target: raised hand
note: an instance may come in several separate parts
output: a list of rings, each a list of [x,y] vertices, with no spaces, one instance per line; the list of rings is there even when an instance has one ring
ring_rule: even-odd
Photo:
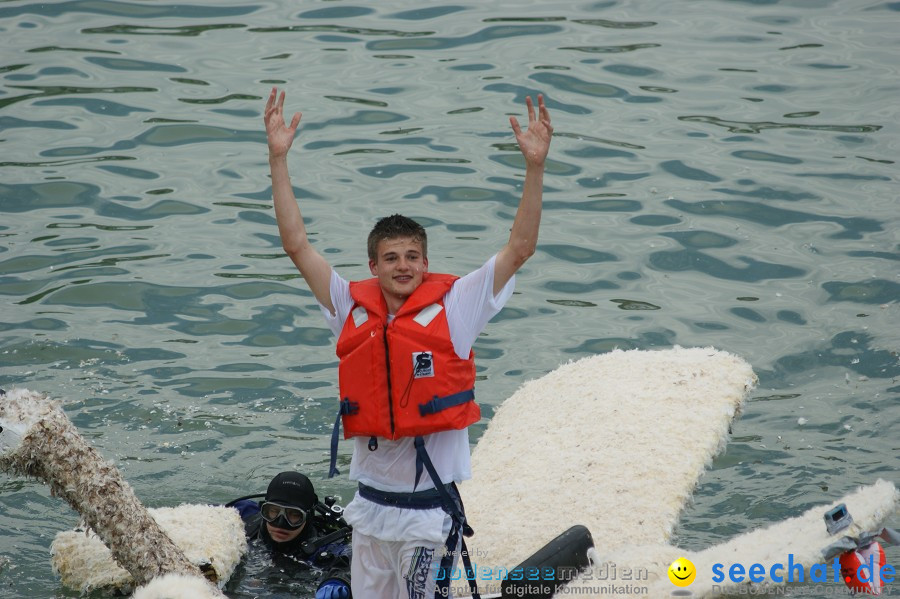
[[[528,165],[543,166],[548,153],[553,131],[549,113],[544,103],[543,94],[538,94],[538,111],[536,115],[531,96],[526,96],[526,102],[529,120],[527,130],[523,132],[516,118],[511,116],[510,122],[520,149]]]
[[[298,112],[293,115],[290,126],[286,125],[283,113],[283,107],[286,93],[282,91],[279,98],[277,88],[273,87],[267,102],[264,115],[270,158],[275,157],[285,156],[292,145],[302,115]]]

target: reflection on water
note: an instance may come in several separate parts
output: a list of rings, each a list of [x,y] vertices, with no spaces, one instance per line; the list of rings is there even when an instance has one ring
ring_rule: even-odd
[[[18,2],[0,5],[3,59],[0,63],[0,294],[0,387],[26,386],[61,398],[76,425],[121,468],[148,506],[231,499],[236,488],[252,493],[280,469],[305,469],[328,492],[350,498],[350,482],[324,479],[336,380],[333,342],[313,298],[281,250],[272,209],[261,111],[273,84],[288,90],[288,110],[304,111],[300,134],[291,156],[295,190],[316,248],[348,278],[368,276],[362,238],[376,218],[395,211],[415,217],[429,229],[432,266],[461,273],[477,266],[504,243],[521,193],[523,162],[507,125],[508,114],[522,116],[525,95],[544,93],[557,131],[546,174],[545,208],[539,250],[518,276],[517,293],[477,342],[479,391],[487,415],[522,383],[569,359],[614,349],[714,345],[751,361],[761,378],[724,454],[714,461],[676,531],[678,543],[694,549],[793,514],[898,471],[898,258],[896,186],[898,66],[892,51],[897,3],[758,1],[637,4],[617,1],[499,6],[491,3],[412,7],[407,3],[262,2],[173,4],[74,0],[54,3]],[[48,546],[57,530],[75,525],[76,515],[32,481],[2,479],[0,483],[0,584],[3,596],[78,596],[61,588],[49,568]],[[251,573],[232,597],[279,596]]]

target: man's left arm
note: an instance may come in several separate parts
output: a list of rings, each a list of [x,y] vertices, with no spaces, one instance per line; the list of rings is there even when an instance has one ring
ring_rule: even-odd
[[[510,123],[520,149],[526,161],[526,172],[522,195],[507,244],[497,253],[494,275],[493,289],[494,295],[499,293],[516,272],[534,253],[536,248],[542,208],[543,177],[545,164],[553,132],[548,111],[544,103],[543,95],[538,94],[538,108],[536,112],[530,96],[526,97],[529,121],[526,131],[522,131],[516,117],[510,117]]]

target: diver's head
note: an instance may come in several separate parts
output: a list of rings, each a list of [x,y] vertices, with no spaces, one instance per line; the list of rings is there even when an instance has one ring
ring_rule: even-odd
[[[306,476],[295,471],[281,472],[273,478],[268,487],[265,499],[261,506],[261,516],[265,520],[267,530],[274,541],[281,543],[289,542],[297,538],[304,529],[318,500],[312,484]]]

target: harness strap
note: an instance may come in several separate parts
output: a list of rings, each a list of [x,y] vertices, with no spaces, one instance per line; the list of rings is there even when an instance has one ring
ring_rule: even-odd
[[[442,508],[444,504],[439,490],[434,488],[411,493],[382,491],[359,482],[358,488],[360,496],[377,504],[386,506],[420,510]]]
[[[474,389],[463,391],[442,397],[435,396],[432,400],[423,404],[419,405],[419,411],[421,416],[433,414],[452,407],[466,403],[470,401],[474,400]]]
[[[473,599],[480,599],[475,574],[467,548],[464,537],[474,534],[473,530],[468,524],[461,506],[461,498],[458,504],[449,493],[448,486],[459,497],[455,484],[445,485],[441,483],[440,478],[425,448],[424,437],[418,435],[413,442],[417,452],[416,464],[416,485],[417,485],[423,468],[427,471],[434,484],[439,495],[444,511],[450,516],[453,523],[448,541],[461,532],[463,536],[461,540],[461,554],[472,594]],[[448,546],[446,550],[451,551],[454,549]]]
[[[477,586],[476,575],[470,558],[465,539],[465,531],[461,540],[461,554],[472,594],[473,599],[481,599]]]
[[[359,410],[358,402],[351,402],[347,397],[339,401],[339,409],[333,429],[332,433],[330,449],[330,457],[328,478],[331,478],[340,473],[336,466],[337,454],[337,447],[338,447],[341,417],[346,414],[356,414]]]
[[[451,595],[450,590],[450,586],[455,552],[461,545],[459,530],[454,526],[446,540],[446,551],[440,563],[436,578],[435,598],[442,597],[448,597]],[[472,580],[475,576],[467,568],[466,574],[468,580]]]

